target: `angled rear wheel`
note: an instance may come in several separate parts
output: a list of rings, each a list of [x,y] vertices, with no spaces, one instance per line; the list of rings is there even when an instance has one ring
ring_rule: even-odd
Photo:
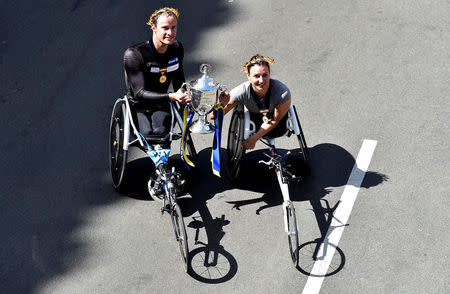
[[[125,176],[127,160],[127,150],[124,150],[123,147],[125,138],[124,137],[125,115],[123,109],[124,101],[117,100],[114,106],[112,113],[110,125],[109,155],[110,170],[112,180],[114,188],[118,190],[122,190],[124,186],[125,180]]]
[[[228,175],[231,181],[234,182],[238,180],[239,176],[241,170],[242,158],[245,153],[245,149],[241,146],[244,138],[244,125],[245,119],[243,110],[237,107],[233,112],[230,124],[228,136],[227,147],[227,151]]]
[[[297,135],[297,137],[304,162],[307,164],[308,162],[308,149],[307,145],[302,128],[301,126],[295,106],[293,106],[294,111],[295,115],[295,120],[296,118],[299,128],[300,132],[301,133]]]

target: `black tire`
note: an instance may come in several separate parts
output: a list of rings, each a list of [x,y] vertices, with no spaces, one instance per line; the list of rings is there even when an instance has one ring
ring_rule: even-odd
[[[186,272],[188,271],[189,259],[188,241],[184,222],[182,214],[180,208],[176,203],[173,207],[171,217],[172,215],[172,220],[177,241],[178,241],[180,251],[183,263],[184,268]]]
[[[182,196],[188,194],[193,186],[193,182],[198,178],[198,168],[189,166],[178,156],[172,156],[169,160],[169,170],[173,167],[175,168],[176,178],[176,197]]]
[[[125,174],[127,165],[127,155],[128,151],[123,149],[124,136],[125,114],[123,113],[122,106],[124,102],[117,101],[114,106],[112,113],[110,124],[109,155],[110,171],[113,185],[116,190],[123,190],[124,185],[125,187],[126,178]]]
[[[198,157],[193,141],[192,137],[189,132],[186,135],[186,145],[185,149],[187,154],[192,162],[193,162],[196,167],[197,165],[197,157]]]
[[[245,119],[243,110],[240,108],[236,108],[233,112],[231,119],[228,135],[227,148],[227,155],[228,173],[229,179],[233,182],[237,181],[239,177],[241,169],[243,155],[245,154],[245,149],[241,146],[244,138],[244,125]]]
[[[292,261],[296,267],[298,261],[298,251],[299,243],[297,226],[296,219],[295,210],[292,204],[286,207],[287,220],[288,230],[288,241],[290,254]]]
[[[300,132],[300,133],[297,137],[301,151],[304,162],[307,163],[308,161],[308,155],[309,151],[307,145],[302,128],[299,120],[295,106],[293,106],[294,111],[296,120],[297,120]]]

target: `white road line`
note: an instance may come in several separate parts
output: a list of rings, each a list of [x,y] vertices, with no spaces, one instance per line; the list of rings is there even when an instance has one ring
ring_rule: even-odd
[[[315,263],[302,293],[306,294],[319,293],[321,287],[325,276],[330,264],[351,212],[362,182],[371,160],[374,151],[378,141],[365,139],[363,143],[350,176],[341,197],[340,202],[333,215],[332,221],[322,244],[317,255],[317,259]]]

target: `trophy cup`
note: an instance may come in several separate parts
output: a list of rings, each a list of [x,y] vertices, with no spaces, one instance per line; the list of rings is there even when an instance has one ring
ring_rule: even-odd
[[[225,86],[215,83],[208,75],[211,70],[211,65],[207,64],[203,64],[199,67],[202,74],[201,78],[190,83],[191,84],[184,83],[183,86],[187,91],[192,100],[190,105],[199,116],[199,119],[190,127],[191,133],[196,133],[205,134],[214,132],[214,126],[207,121],[207,114],[210,113],[218,102],[219,92],[225,91]]]

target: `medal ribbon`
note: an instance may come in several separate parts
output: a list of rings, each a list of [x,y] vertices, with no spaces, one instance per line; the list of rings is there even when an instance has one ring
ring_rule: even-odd
[[[215,125],[215,130],[211,155],[211,160],[213,173],[217,176],[220,177],[220,159],[221,139],[222,125],[224,113],[224,111],[223,107],[219,104],[214,107]]]
[[[193,111],[190,107],[190,106],[186,105],[183,111],[183,124],[182,137],[180,147],[180,152],[182,160],[189,165],[193,167],[195,167],[194,163],[187,157],[185,149],[186,141],[186,136],[187,130],[190,124],[193,117]]]
[[[260,111],[260,113],[263,113],[265,117],[268,113],[270,105],[271,89],[271,84],[264,98],[264,107],[263,107],[261,102],[260,99],[257,98],[257,96],[252,87],[250,87],[250,91],[251,95],[255,102],[257,106]],[[265,114],[264,113],[264,111],[266,111]]]

